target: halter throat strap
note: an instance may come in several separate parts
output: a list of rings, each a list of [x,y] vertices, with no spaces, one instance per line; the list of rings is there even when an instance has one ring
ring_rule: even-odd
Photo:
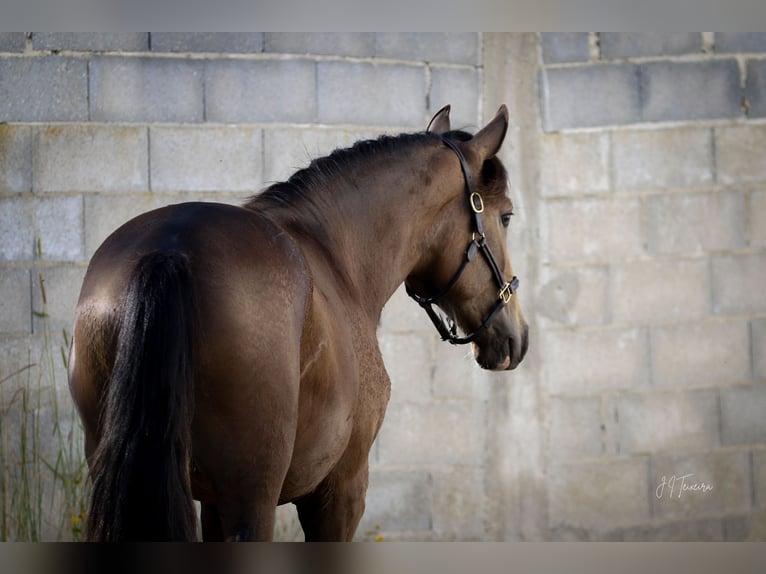
[[[458,345],[470,343],[486,330],[503,307],[509,303],[519,284],[519,279],[514,276],[510,282],[506,281],[486,239],[483,219],[484,205],[482,196],[476,191],[473,176],[465,156],[455,141],[441,135],[442,142],[454,152],[459,159],[467,190],[473,225],[473,235],[460,266],[445,287],[432,297],[422,297],[413,292],[405,282],[406,293],[424,309],[441,336],[442,340]],[[432,306],[446,296],[458,281],[469,263],[474,260],[477,253],[481,253],[486,261],[499,288],[497,300],[480,326],[474,331],[464,337],[458,337],[456,324],[451,318],[444,319]]]

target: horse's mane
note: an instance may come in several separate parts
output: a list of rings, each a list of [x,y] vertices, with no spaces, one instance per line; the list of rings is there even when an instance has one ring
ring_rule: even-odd
[[[249,200],[246,206],[251,208],[286,207],[293,207],[300,203],[318,190],[325,189],[328,182],[344,175],[349,169],[360,165],[367,160],[383,154],[404,153],[426,141],[432,141],[439,136],[425,132],[394,135],[382,135],[376,139],[362,140],[355,143],[350,147],[337,149],[328,155],[314,159],[307,167],[297,171],[285,181],[274,183]]]
[[[416,147],[421,146],[426,142],[440,141],[442,136],[427,132],[418,132],[395,135],[382,135],[378,138],[358,141],[350,147],[337,149],[328,155],[314,159],[307,167],[297,171],[285,181],[274,183],[247,201],[245,207],[253,209],[286,208],[296,208],[307,203],[316,203],[319,199],[316,194],[331,193],[328,183],[343,177],[353,168],[361,166],[370,159],[384,155],[399,154],[406,156]],[[487,187],[482,191],[490,196],[505,192],[506,173],[499,160],[494,158],[484,163],[479,179],[479,184]],[[445,136],[460,141],[469,141],[473,135],[464,131],[454,129]],[[498,175],[502,184],[497,186]]]

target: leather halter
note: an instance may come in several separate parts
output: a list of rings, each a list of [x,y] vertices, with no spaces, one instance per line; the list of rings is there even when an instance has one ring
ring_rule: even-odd
[[[424,309],[444,341],[457,345],[470,343],[486,330],[503,307],[508,304],[519,285],[519,280],[515,275],[510,282],[506,281],[486,239],[483,219],[484,205],[482,197],[475,189],[474,181],[465,156],[455,142],[442,135],[442,142],[455,153],[460,161],[469,199],[469,205],[472,213],[473,231],[472,239],[467,248],[464,258],[456,272],[444,288],[431,297],[422,297],[413,292],[405,282],[406,293]],[[480,326],[473,332],[463,337],[457,337],[457,326],[451,318],[445,319],[434,310],[433,305],[445,296],[458,281],[467,266],[479,252],[483,255],[499,288],[497,300]]]

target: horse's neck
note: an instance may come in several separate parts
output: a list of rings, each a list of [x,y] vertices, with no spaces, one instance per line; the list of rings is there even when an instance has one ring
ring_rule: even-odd
[[[397,163],[392,161],[389,168],[368,171],[360,166],[358,170],[327,184],[329,193],[324,194],[319,214],[321,233],[316,239],[304,235],[304,240],[321,242],[323,251],[346,284],[373,317],[379,314],[383,306],[421,258],[430,241],[436,240],[441,224],[436,215],[447,200],[439,190],[445,187],[444,174],[436,173],[426,165],[428,155],[424,153],[419,157],[411,157]]]

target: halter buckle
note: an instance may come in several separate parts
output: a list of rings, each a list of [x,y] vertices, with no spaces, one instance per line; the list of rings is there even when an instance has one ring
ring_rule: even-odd
[[[506,282],[504,286],[500,289],[499,294],[499,298],[503,301],[504,305],[509,303],[513,295],[513,288],[510,282]]]
[[[472,192],[470,196],[470,203],[473,213],[480,214],[484,212],[484,205],[483,200],[480,194],[476,192]]]

